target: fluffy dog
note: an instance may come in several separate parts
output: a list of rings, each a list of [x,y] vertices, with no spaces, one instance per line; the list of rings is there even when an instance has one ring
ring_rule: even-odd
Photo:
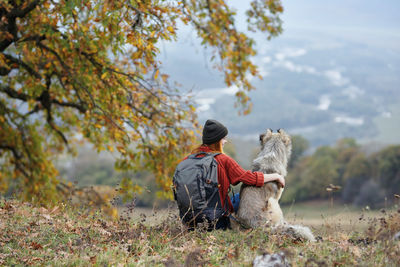
[[[252,228],[266,226],[271,226],[276,230],[290,234],[290,235],[312,241],[315,240],[311,232],[307,227],[295,225],[289,225],[284,219],[283,214],[278,202],[284,189],[276,182],[269,182],[260,187],[250,186],[243,184],[240,191],[240,202],[237,214],[238,220],[246,226]],[[272,173],[278,173],[285,177],[287,173],[287,164],[291,154],[291,141],[290,136],[280,129],[277,133],[273,133],[271,129],[268,129],[265,134],[260,135],[261,150],[252,163],[252,170],[262,172],[267,174]]]

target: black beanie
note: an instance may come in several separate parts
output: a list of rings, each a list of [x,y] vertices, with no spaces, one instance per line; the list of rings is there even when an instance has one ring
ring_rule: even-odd
[[[207,120],[204,126],[202,138],[203,144],[211,144],[215,143],[219,141],[226,136],[227,136],[228,132],[227,128],[222,124],[215,120]]]

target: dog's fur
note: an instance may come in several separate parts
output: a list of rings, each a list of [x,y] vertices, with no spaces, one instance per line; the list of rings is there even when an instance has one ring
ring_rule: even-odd
[[[309,240],[313,241],[315,240],[311,232],[308,228],[303,226],[289,225],[284,219],[283,214],[278,202],[284,189],[276,182],[269,182],[260,187],[250,186],[243,184],[240,191],[240,202],[237,214],[238,220],[247,227],[253,228],[265,226],[271,226],[276,230],[283,232]],[[252,167],[252,171],[259,171],[268,174],[273,173],[277,173],[283,176],[287,175],[287,164],[291,154],[291,141],[290,136],[280,129],[278,133],[274,133],[269,128],[265,134],[260,135],[261,150],[253,162]]]

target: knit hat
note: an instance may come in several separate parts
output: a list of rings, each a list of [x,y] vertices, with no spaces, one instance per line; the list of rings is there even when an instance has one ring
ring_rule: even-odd
[[[203,144],[211,144],[215,143],[219,141],[226,136],[227,136],[228,132],[227,128],[222,124],[215,120],[207,120],[204,126],[203,131],[202,138]]]

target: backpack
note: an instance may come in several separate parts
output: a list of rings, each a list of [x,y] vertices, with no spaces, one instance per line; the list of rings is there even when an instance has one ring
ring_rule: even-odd
[[[214,157],[220,153],[211,154],[213,153],[200,152],[200,153],[190,155],[177,166],[173,178],[173,187],[174,197],[177,202],[181,220],[190,226],[195,226],[199,223],[205,222],[214,223],[223,216],[228,214],[228,200],[225,201],[225,207],[222,207],[219,194],[219,189],[217,171],[218,164]],[[203,158],[197,156],[204,154]]]

